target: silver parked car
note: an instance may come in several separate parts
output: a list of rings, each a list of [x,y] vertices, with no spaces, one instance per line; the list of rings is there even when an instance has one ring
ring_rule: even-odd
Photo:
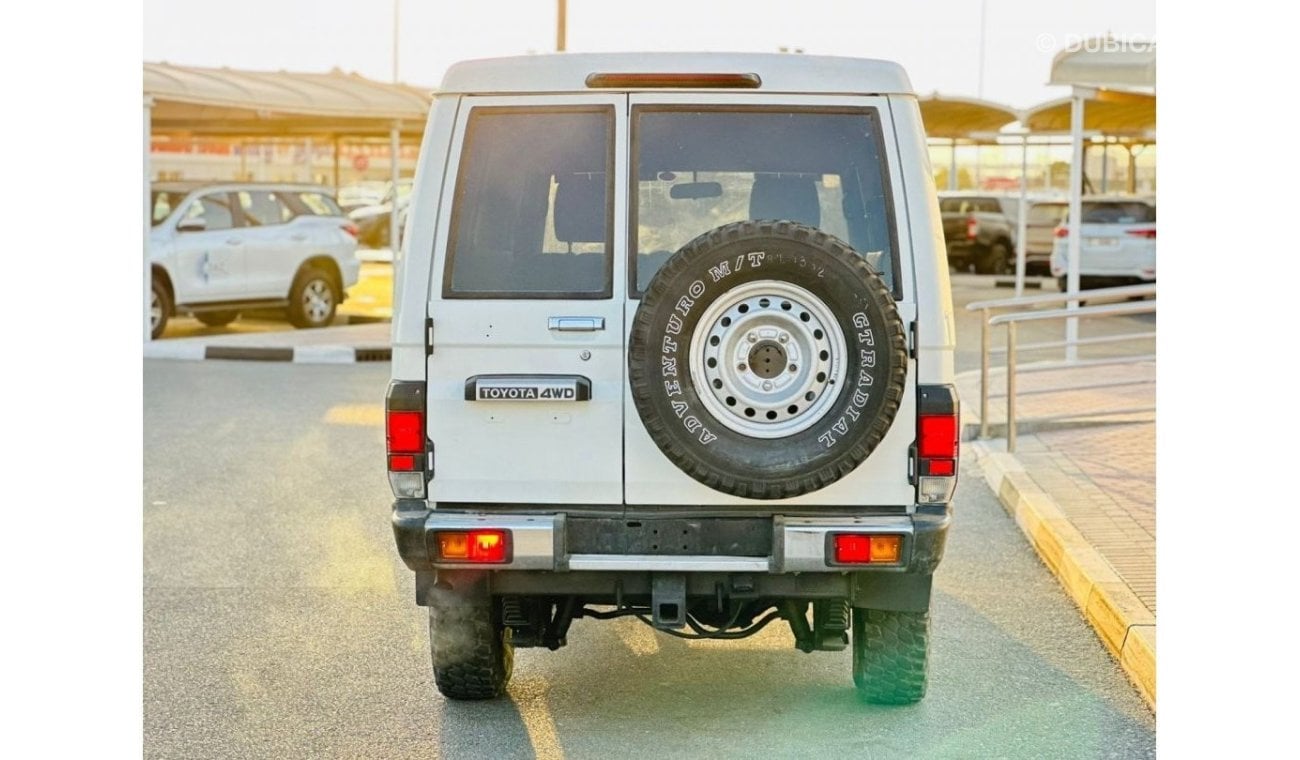
[[[152,230],[148,241],[152,271],[151,335],[159,338],[172,314],[188,312],[209,326],[225,325],[236,319],[241,311],[253,308],[285,308],[290,322],[298,328],[320,327],[331,323],[348,287],[356,283],[359,272],[356,225],[343,214],[326,187],[283,184],[165,182],[152,185]]]

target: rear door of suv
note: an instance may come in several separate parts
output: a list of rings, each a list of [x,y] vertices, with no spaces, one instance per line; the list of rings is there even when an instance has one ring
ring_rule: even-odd
[[[558,503],[618,504],[622,501],[623,455],[624,315],[626,178],[619,157],[625,155],[626,96],[611,94],[462,98],[438,212],[435,265],[428,312],[432,323],[433,349],[428,361],[428,435],[435,449],[429,499],[439,502]]]
[[[650,278],[676,250],[696,236],[722,225],[750,218],[783,218],[814,226],[845,241],[879,264],[905,326],[917,316],[900,167],[889,158],[897,155],[889,102],[883,97],[764,94],[760,102],[753,96],[732,94],[644,93],[630,95],[632,195],[629,200],[632,233],[626,318],[629,329]],[[891,428],[877,448],[853,473],[829,486],[782,503],[817,505],[903,505],[915,502],[915,488],[909,481],[909,450],[915,438],[915,360],[908,362],[907,389]],[[638,413],[629,390],[625,392],[627,505],[735,505],[737,498],[709,488],[678,469],[655,445]],[[755,186],[775,179],[781,191],[760,199]]]

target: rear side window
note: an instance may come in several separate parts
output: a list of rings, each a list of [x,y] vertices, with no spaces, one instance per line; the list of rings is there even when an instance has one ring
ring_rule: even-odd
[[[325,194],[314,192],[301,192],[296,194],[296,198],[306,210],[301,212],[314,215],[331,216],[343,216],[342,212],[334,199]]]
[[[635,184],[634,289],[639,296],[669,256],[695,237],[721,225],[749,219],[788,219],[815,227],[843,240],[868,258],[897,296],[894,232],[877,118],[874,110],[835,111],[811,109],[714,109],[647,106],[634,108],[633,132]]]
[[[236,194],[243,214],[246,226],[258,226],[277,225],[288,221],[294,217],[293,211],[279,198],[277,193],[268,191],[241,191]]]
[[[1131,201],[1119,202],[1085,202],[1082,206],[1082,222],[1086,224],[1121,224],[1152,223],[1156,221],[1155,207],[1146,203]]]
[[[611,296],[612,150],[613,109],[608,107],[564,109],[479,108],[470,113],[458,175],[443,293],[450,298],[606,298]]]

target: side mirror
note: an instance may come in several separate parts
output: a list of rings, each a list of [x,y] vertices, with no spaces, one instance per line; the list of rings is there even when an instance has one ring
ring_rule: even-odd
[[[193,232],[206,230],[206,221],[201,217],[193,217],[180,220],[177,225],[177,230],[181,232]]]

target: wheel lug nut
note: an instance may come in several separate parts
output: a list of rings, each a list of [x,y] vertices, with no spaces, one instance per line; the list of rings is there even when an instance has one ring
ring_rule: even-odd
[[[769,391],[772,389],[773,385],[771,381],[764,381],[762,384],[762,389],[765,391]]]
[[[748,369],[746,364],[742,362],[737,365],[737,369],[741,372],[745,372]]]
[[[797,365],[794,364],[790,364],[788,368],[789,372],[793,373],[797,372]]]
[[[778,338],[779,342],[784,343],[788,342],[789,339],[789,335],[785,333],[781,333]]]
[[[747,340],[751,343],[757,342],[757,335],[753,332],[747,333]]]

